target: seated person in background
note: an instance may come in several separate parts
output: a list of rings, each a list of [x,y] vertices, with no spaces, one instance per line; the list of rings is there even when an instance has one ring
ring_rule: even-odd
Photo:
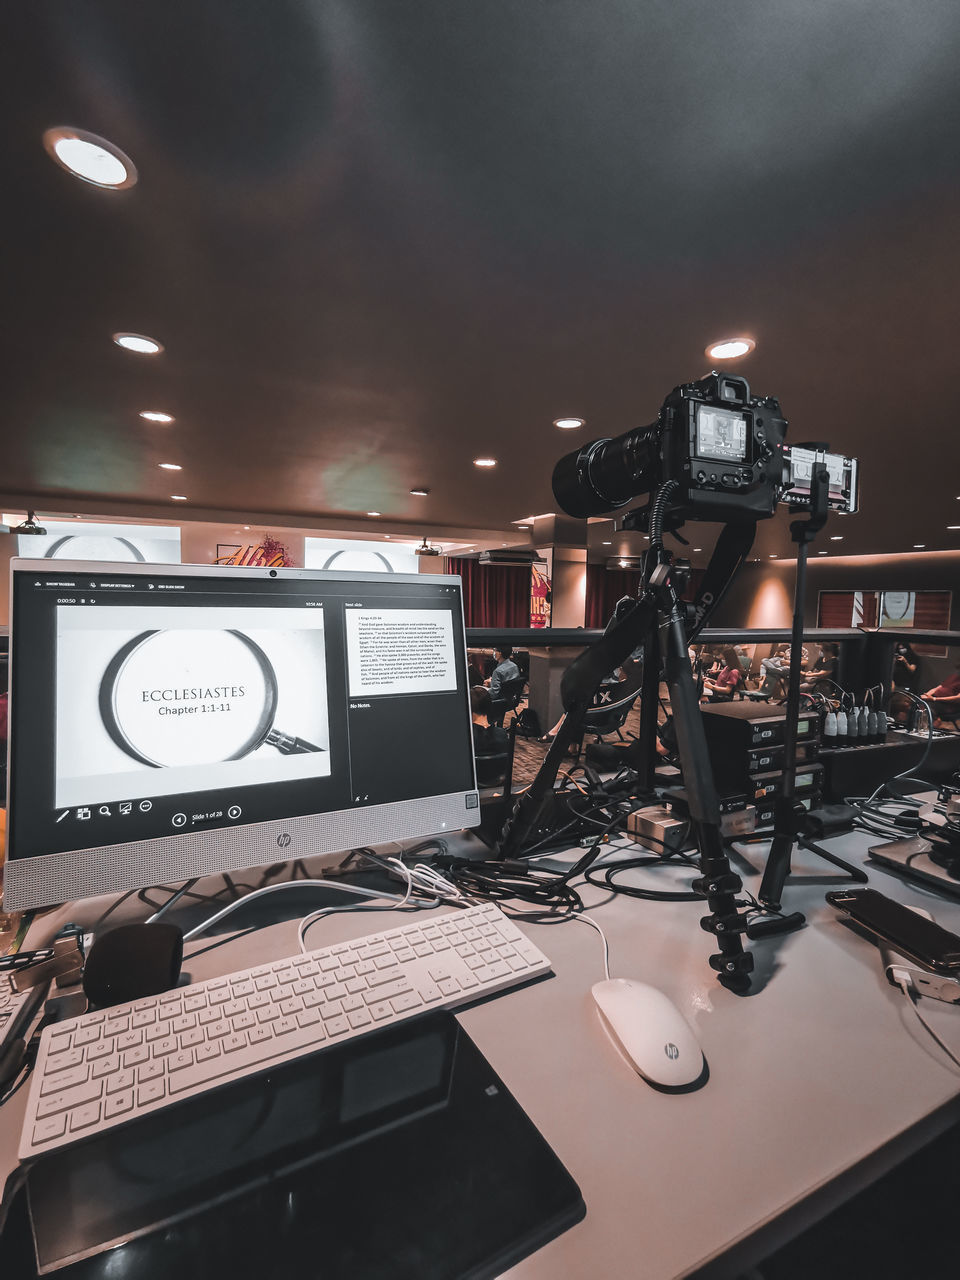
[[[805,678],[801,685],[801,691],[807,692],[813,689],[819,680],[825,680],[836,681],[838,662],[838,645],[829,642],[822,644],[820,653],[813,665],[809,670],[804,667],[802,673]]]
[[[473,727],[473,733],[475,753],[485,755],[496,754],[507,749],[509,737],[508,732],[503,728],[489,725],[487,717],[492,699],[488,690],[481,686],[474,686],[469,689]]]
[[[762,677],[759,691],[765,695],[772,697],[778,696],[782,691],[784,683],[788,675],[788,666],[786,660],[787,646],[781,645],[769,656],[761,660],[761,669]]]
[[[955,670],[940,684],[922,695],[925,700],[931,703],[936,717],[933,727],[941,727],[941,714],[952,717],[960,711],[960,660],[956,660],[955,665]]]
[[[896,688],[915,691],[919,666],[919,659],[909,643],[901,641],[896,644],[893,671],[893,681]]]
[[[704,681],[704,688],[706,696],[712,698],[721,698],[732,697],[733,693],[743,685],[743,672],[736,653],[732,651],[725,655],[725,664],[715,677],[706,677]]]
[[[491,699],[497,699],[502,696],[502,687],[506,682],[518,679],[520,675],[519,669],[512,659],[512,647],[507,645],[495,649],[497,664],[489,679],[488,684]]]

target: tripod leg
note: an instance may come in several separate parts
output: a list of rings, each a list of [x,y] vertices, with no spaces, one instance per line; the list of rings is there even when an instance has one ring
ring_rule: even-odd
[[[855,867],[838,856],[826,850],[819,845],[802,837],[798,837],[797,844],[802,848],[815,854],[848,874],[851,879],[860,883],[867,883],[869,879],[868,875],[861,868]]]
[[[723,985],[741,994],[749,989],[754,957],[743,950],[741,936],[745,928],[735,897],[742,887],[739,877],[731,870],[720,832],[721,815],[696,689],[687,652],[686,638],[678,599],[668,581],[658,589],[661,643],[664,647],[666,672],[683,776],[698,847],[702,876],[695,887],[706,894],[711,914],[701,921],[701,927],[716,937],[720,951],[708,960]]]

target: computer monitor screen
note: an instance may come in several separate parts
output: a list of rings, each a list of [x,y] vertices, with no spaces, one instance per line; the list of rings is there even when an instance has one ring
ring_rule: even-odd
[[[4,906],[26,907],[473,826],[478,818],[460,583],[458,577],[154,565],[115,565],[12,561],[10,753]]]

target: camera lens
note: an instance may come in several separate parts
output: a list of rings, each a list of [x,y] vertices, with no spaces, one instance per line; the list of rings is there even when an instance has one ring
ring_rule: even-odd
[[[277,571],[274,569],[270,569],[269,573],[272,578],[276,578],[277,576]]]

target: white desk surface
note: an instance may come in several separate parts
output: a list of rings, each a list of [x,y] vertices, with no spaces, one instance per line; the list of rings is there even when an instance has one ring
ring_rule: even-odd
[[[459,1012],[462,1024],[578,1182],[588,1210],[584,1220],[508,1272],[511,1280],[660,1280],[705,1268],[710,1276],[735,1275],[916,1149],[960,1116],[960,1074],[920,1027],[901,993],[887,984],[876,947],[851,931],[824,901],[830,867],[798,850],[783,908],[807,912],[808,926],[796,934],[749,944],[757,963],[755,994],[743,998],[722,989],[706,962],[714,940],[698,926],[706,904],[611,899],[588,885],[582,895],[611,943],[611,973],[655,983],[672,997],[696,1028],[711,1071],[707,1084],[694,1094],[664,1095],[649,1087],[622,1059],[600,1024],[589,991],[603,975],[601,941],[592,928],[572,922],[522,926],[553,961],[555,976]],[[198,980],[297,952],[295,919],[205,951],[205,937],[188,944],[184,970]],[[871,885],[899,899],[927,907],[941,924],[960,932],[960,902],[951,902],[872,869]],[[390,916],[343,913],[316,926],[310,941],[319,946],[393,926]],[[26,1095],[25,1087],[0,1111],[0,1180],[13,1169]],[[29,940],[35,946],[69,918],[89,924],[110,901],[100,899],[63,909],[36,924]],[[960,1054],[960,1009],[924,999],[922,1012]],[[823,843],[835,852],[854,858],[876,840],[859,833]],[[633,872],[651,887],[665,888],[674,871]],[[143,906],[124,906],[122,918],[143,918]],[[746,851],[759,873],[764,845]],[[760,875],[747,874],[746,885],[756,891]]]

